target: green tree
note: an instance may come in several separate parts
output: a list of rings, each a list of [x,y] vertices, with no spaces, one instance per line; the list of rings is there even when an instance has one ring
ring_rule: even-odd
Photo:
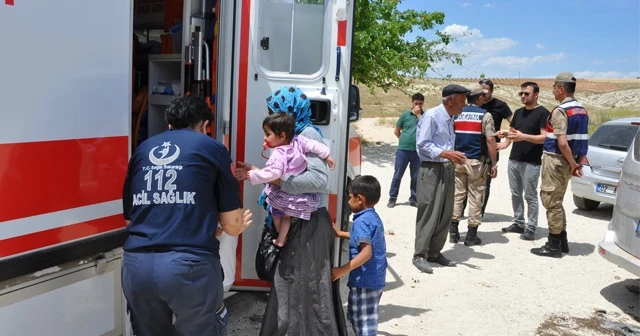
[[[323,5],[325,2],[325,0],[296,0],[297,3],[302,4],[312,4]]]
[[[445,14],[441,12],[433,12],[410,10],[401,11],[397,7],[403,0],[357,0],[356,7],[354,50],[352,71],[355,83],[366,85],[372,92],[375,87],[381,87],[385,92],[392,87],[403,89],[409,87],[413,79],[425,77],[428,70],[432,68],[435,63],[442,61],[450,61],[454,63],[461,64],[463,56],[446,50],[445,46],[452,42],[452,38],[443,32],[435,31],[435,40],[429,40],[423,36],[418,36],[412,41],[405,39],[406,34],[414,30],[419,29],[426,31],[444,23]]]

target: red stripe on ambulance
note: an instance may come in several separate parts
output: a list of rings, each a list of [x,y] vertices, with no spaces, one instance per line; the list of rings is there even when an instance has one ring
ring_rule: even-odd
[[[360,166],[362,162],[362,153],[361,140],[359,136],[349,138],[348,153],[348,159],[351,165],[354,167]]]
[[[129,143],[128,136],[21,143],[0,144],[0,182],[0,222],[116,200],[122,198],[122,187],[127,168]]]
[[[327,209],[330,215],[332,222],[332,223],[336,223],[337,215],[337,214],[338,194],[329,194],[328,197],[328,209]]]
[[[124,228],[124,221],[122,215],[120,214],[52,229],[29,234],[0,240],[0,258],[2,258],[38,249],[87,237],[102,233]]]
[[[240,31],[240,40],[238,72],[238,95],[237,134],[236,139],[237,143],[236,150],[236,160],[242,162],[245,160],[245,147],[247,108],[247,88],[249,64],[249,39],[251,8],[251,0],[243,0],[242,5]],[[258,280],[242,279],[242,253],[243,239],[241,234],[238,238],[238,242],[236,250],[236,259],[235,286],[253,286],[268,287],[270,283]],[[240,183],[240,197],[244,200],[244,183]],[[254,218],[254,225],[262,225],[260,218]]]

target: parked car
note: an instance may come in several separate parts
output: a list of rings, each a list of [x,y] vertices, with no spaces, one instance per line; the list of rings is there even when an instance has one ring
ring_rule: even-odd
[[[599,254],[609,261],[640,277],[640,131],[637,131],[635,137],[624,162],[620,179],[617,190],[616,201],[613,211],[613,215],[604,238],[599,245]]]
[[[615,204],[618,183],[622,167],[630,145],[640,126],[640,117],[616,119],[604,123],[589,137],[589,146],[587,155],[582,161],[584,175],[580,178],[576,177],[571,177],[571,187],[574,203],[577,208],[583,210],[594,210],[602,203]]]

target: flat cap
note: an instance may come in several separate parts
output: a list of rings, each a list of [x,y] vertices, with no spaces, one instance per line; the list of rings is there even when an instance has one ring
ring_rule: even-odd
[[[559,73],[555,78],[555,82],[557,83],[559,82],[568,83],[576,83],[576,79],[572,73],[568,72],[561,72],[563,73]]]
[[[445,86],[442,91],[442,97],[446,97],[453,94],[465,94],[470,92],[470,90],[462,86],[455,84],[451,84],[446,86]]]
[[[472,84],[469,88],[470,93],[468,94],[473,96],[482,94],[483,93],[488,93],[488,90],[483,88],[480,84]]]

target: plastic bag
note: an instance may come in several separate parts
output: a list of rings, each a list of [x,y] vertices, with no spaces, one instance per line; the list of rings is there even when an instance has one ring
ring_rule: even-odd
[[[221,265],[223,269],[223,287],[225,294],[229,291],[232,286],[235,279],[236,261],[236,250],[238,243],[238,238],[229,235],[223,232],[220,236],[216,237],[219,241],[219,252]]]
[[[261,239],[256,253],[255,264],[256,271],[259,279],[267,281],[273,281],[274,276],[280,253],[280,248],[273,244],[273,239],[277,238],[277,233],[274,233],[271,228],[265,227],[262,233]]]

